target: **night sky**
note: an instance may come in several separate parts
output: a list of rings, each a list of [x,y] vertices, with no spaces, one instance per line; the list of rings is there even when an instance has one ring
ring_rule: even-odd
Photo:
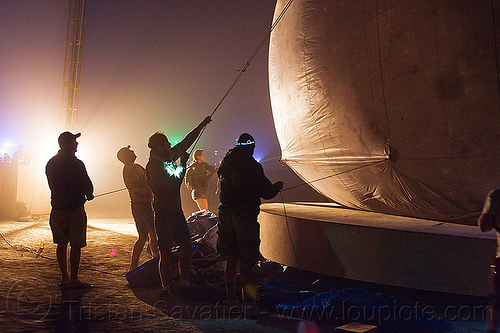
[[[97,194],[123,187],[121,176],[121,164],[116,158],[117,149],[130,144],[138,156],[137,162],[145,166],[148,154],[147,140],[155,131],[163,131],[172,143],[180,139],[212,112],[247,61],[271,27],[276,2],[271,0],[234,1],[220,0],[158,1],[88,0],[87,5],[80,98],[77,129],[82,135],[77,156],[84,161],[94,184]],[[0,148],[13,153],[21,143],[33,157],[36,164],[43,164],[57,152],[57,137],[61,131],[60,122],[64,58],[69,0],[0,0]],[[219,162],[241,132],[250,132],[256,139],[255,158],[265,160],[280,158],[280,150],[274,128],[270,103],[268,77],[268,40],[264,45],[240,80],[216,112],[196,147],[204,149],[208,163]]]

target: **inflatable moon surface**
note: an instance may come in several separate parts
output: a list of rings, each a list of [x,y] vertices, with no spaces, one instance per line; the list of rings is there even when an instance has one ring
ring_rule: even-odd
[[[294,171],[319,192],[342,205],[361,210],[461,223],[471,223],[473,216],[481,210],[484,198],[489,190],[500,186],[500,114],[499,97],[500,7],[496,1],[412,0],[408,1],[334,0],[294,0],[272,34],[270,44],[269,73],[273,115],[283,159]],[[289,1],[277,0],[275,20]]]

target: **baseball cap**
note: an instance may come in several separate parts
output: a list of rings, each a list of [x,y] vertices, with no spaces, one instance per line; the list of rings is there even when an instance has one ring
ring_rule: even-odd
[[[58,143],[61,148],[73,140],[75,140],[82,135],[79,133],[74,134],[68,131],[65,131],[59,135],[58,142]]]

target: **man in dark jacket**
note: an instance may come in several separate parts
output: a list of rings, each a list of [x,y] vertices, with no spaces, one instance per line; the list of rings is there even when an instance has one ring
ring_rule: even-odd
[[[172,147],[165,134],[157,132],[149,138],[148,146],[151,150],[150,157],[146,167],[148,179],[154,195],[155,229],[157,235],[160,254],[159,272],[165,296],[168,296],[170,279],[170,261],[172,242],[174,241],[180,246],[179,265],[180,280],[179,286],[189,286],[188,278],[190,267],[191,242],[186,220],[182,209],[180,193],[180,189],[186,170],[186,164],[189,157],[186,151],[194,142],[204,128],[211,120],[211,116],[207,117],[179,143]],[[180,165],[175,164],[180,157]]]
[[[50,216],[50,225],[53,236],[53,240],[57,245],[56,254],[62,277],[60,287],[86,288],[91,286],[80,281],[78,275],[81,253],[81,248],[86,246],[86,237],[87,219],[84,207],[85,201],[94,199],[93,190],[93,185],[87,173],[84,163],[75,157],[78,144],[76,140],[82,133],[73,134],[67,131],[60,134],[58,141],[60,148],[59,152],[49,160],[46,166],[46,174],[51,192],[51,202],[52,208]],[[67,247],[69,241],[71,247],[70,258],[71,275],[69,274],[67,264]]]
[[[227,153],[221,163],[218,173],[220,184],[220,191],[219,222],[218,227],[219,237],[217,247],[219,252],[227,258],[226,277],[226,286],[228,305],[238,305],[238,297],[235,289],[239,263],[240,282],[243,288],[243,303],[253,303],[254,296],[250,285],[252,268],[262,258],[259,250],[260,240],[260,226],[257,219],[260,210],[261,198],[269,200],[276,196],[283,187],[283,182],[279,181],[273,184],[269,180],[264,174],[262,166],[253,157],[255,142],[252,136],[247,133],[242,133],[236,141],[236,146]]]

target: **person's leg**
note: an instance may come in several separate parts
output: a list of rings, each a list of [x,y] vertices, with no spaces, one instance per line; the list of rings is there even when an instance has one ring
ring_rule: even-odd
[[[62,277],[61,281],[61,285],[65,285],[70,283],[70,276],[68,270],[67,248],[67,244],[57,244],[56,253],[57,260],[58,262]]]
[[[78,278],[79,269],[81,254],[81,248],[79,247],[73,247],[72,245],[70,252],[70,257],[71,277],[71,283],[78,283],[80,282]]]
[[[239,266],[240,280],[243,291],[243,293],[242,297],[244,301],[250,302],[254,300],[256,295],[254,293],[252,289],[252,265],[241,262],[240,261]]]
[[[53,237],[53,242],[57,245],[56,250],[56,255],[61,274],[61,286],[66,285],[70,283],[70,275],[68,269],[68,258],[67,254],[68,246],[68,227],[67,212],[58,210],[52,209],[50,214],[50,218],[49,223]]]
[[[252,278],[253,270],[252,272],[253,264],[244,263],[240,261],[239,264],[240,281],[242,286],[242,291],[243,315],[250,317],[256,316],[261,314],[261,309],[256,305],[257,289],[252,282]]]
[[[157,237],[156,233],[154,230],[148,233],[149,239],[149,246],[152,254],[155,258],[159,256],[159,251]]]
[[[160,249],[160,250],[159,273],[163,288],[167,288],[168,287],[170,280],[170,264],[171,250],[169,249]]]
[[[197,199],[196,202],[199,209],[200,210],[204,210],[202,209],[208,210],[208,201],[206,197],[201,197]]]
[[[145,243],[148,238],[148,234],[146,233],[140,233],[138,238],[134,244],[133,249],[130,267],[130,271],[138,267],[138,264],[139,258]]]
[[[226,268],[225,277],[225,281],[227,297],[228,300],[233,300],[238,299],[236,288],[236,284],[238,268],[238,261],[236,257],[232,256],[227,256]]]
[[[191,245],[190,244],[188,245],[181,245],[180,248],[180,252],[178,264],[179,272],[180,276],[179,281],[180,279],[179,284],[182,286],[188,285],[189,283],[190,263],[191,249]]]
[[[79,287],[85,285],[79,281],[79,269],[81,254],[81,249],[86,246],[86,236],[87,218],[83,206],[67,212],[68,224],[68,237],[71,249],[69,255],[71,284],[72,287]]]
[[[240,280],[243,291],[242,297],[244,302],[254,302],[257,295],[256,287],[253,284],[252,273],[253,265],[259,261],[261,256],[259,251],[260,241],[260,226],[257,221],[257,216],[248,214],[246,215],[237,216],[234,223],[237,234],[238,244],[239,266]]]

